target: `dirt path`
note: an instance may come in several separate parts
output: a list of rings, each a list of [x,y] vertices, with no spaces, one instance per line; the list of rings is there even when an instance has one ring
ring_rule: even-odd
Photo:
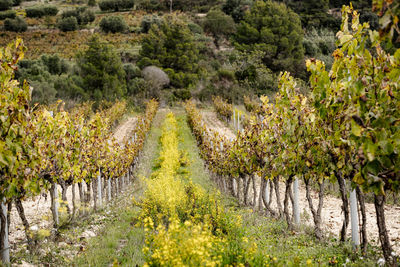
[[[23,205],[26,217],[31,227],[35,231],[42,229],[51,229],[52,221],[50,193],[45,194],[23,201]],[[26,240],[22,222],[14,205],[11,212],[9,241],[12,248],[16,248]],[[130,117],[121,123],[116,129],[114,133],[114,136],[118,143],[122,143],[132,131],[136,125],[137,117]],[[72,208],[72,187],[67,188],[67,198],[70,208]],[[77,203],[80,203],[79,195],[77,185],[75,191],[76,193]],[[59,197],[61,197],[61,187],[58,186]],[[87,185],[83,184],[85,190]]]
[[[129,118],[120,124],[116,129],[114,133],[114,137],[119,144],[122,144],[125,140],[128,135],[134,130],[137,121],[137,117],[129,117]]]
[[[201,113],[202,117],[208,128],[214,131],[216,131],[225,136],[229,139],[233,139],[235,138],[235,134],[227,127],[225,125],[216,115],[214,111],[202,110]]]

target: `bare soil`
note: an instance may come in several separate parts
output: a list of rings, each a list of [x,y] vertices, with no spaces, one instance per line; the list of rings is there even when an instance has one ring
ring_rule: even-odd
[[[129,117],[129,118],[121,123],[116,129],[114,133],[114,137],[119,144],[122,144],[130,135],[130,134],[134,129],[136,125],[137,119],[137,117]]]
[[[229,140],[231,140],[235,138],[235,134],[217,117],[214,111],[212,111],[202,110],[201,113],[203,120],[206,124],[208,128],[214,131],[218,132],[222,135],[226,136]]]

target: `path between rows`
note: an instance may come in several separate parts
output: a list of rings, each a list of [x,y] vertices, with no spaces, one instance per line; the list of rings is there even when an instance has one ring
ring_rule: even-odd
[[[322,222],[323,230],[338,237],[341,229],[344,216],[343,216],[341,207],[342,203],[341,199],[338,198],[331,195],[325,195],[322,212]],[[386,224],[393,248],[398,256],[400,253],[400,207],[386,205],[385,210]],[[222,121],[218,119],[214,111],[201,110],[201,113],[208,128],[218,132],[224,135],[229,139],[235,138],[235,134]],[[374,244],[379,245],[378,232],[374,203],[366,203],[367,223],[367,232],[369,241],[373,242]],[[301,220],[309,225],[313,226],[312,214],[307,200],[305,187],[303,183],[299,183],[299,204],[301,215]],[[318,204],[318,192],[312,192],[311,194],[314,206]],[[281,201],[283,201],[285,187],[284,183],[280,183],[280,189]],[[276,208],[276,200],[274,194],[273,198],[272,207]],[[347,232],[349,239],[351,236],[350,225]],[[258,182],[257,191],[261,187]]]
[[[230,140],[235,138],[235,134],[220,120],[219,120],[214,111],[202,110],[201,113],[203,120],[206,124],[209,129],[219,132],[222,135],[226,137]]]
[[[136,125],[137,119],[137,117],[130,117],[124,121],[115,129],[114,133],[114,137],[119,144],[122,144],[126,139],[129,135],[134,129]]]
[[[49,194],[43,194],[33,198],[27,199],[22,202],[26,217],[32,229],[51,229],[52,222],[51,205],[51,199]],[[25,234],[22,222],[14,205],[11,212],[9,241],[12,248],[14,245],[22,243],[26,240]],[[130,134],[136,125],[137,117],[130,117],[124,121],[115,129],[113,137],[121,144]],[[70,186],[67,191],[67,199],[70,207],[72,208],[72,191]],[[61,187],[58,185],[59,197],[61,197]],[[79,195],[76,187],[76,193],[78,204],[79,202]],[[86,188],[84,184],[82,185]]]

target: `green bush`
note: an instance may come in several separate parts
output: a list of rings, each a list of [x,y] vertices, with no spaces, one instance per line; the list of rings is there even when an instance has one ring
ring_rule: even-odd
[[[136,3],[136,5],[140,8],[138,9],[149,11],[162,10],[166,10],[166,8],[165,4],[158,0],[137,0]]]
[[[61,58],[57,55],[49,55],[43,54],[40,59],[43,65],[47,67],[47,70],[50,74],[55,75],[59,75],[65,73],[67,73],[70,68],[70,67],[66,60],[65,60]]]
[[[100,22],[100,27],[102,30],[103,31],[107,33],[110,32],[114,33],[119,32],[124,32],[127,28],[127,26],[123,17],[119,16],[107,16],[109,17],[104,17]]]
[[[88,2],[88,6],[91,6],[92,7],[96,5],[96,0],[89,0]]]
[[[80,14],[79,9],[75,9],[73,10],[67,10],[62,13],[61,16],[64,20],[64,18],[73,17],[78,18],[79,14]]]
[[[13,3],[13,1],[11,0],[0,0],[0,11],[3,11],[8,10],[12,7]]]
[[[81,13],[80,18],[80,25],[85,25],[94,21],[95,20],[95,16],[94,12],[90,10],[86,10],[85,12]]]
[[[134,7],[134,0],[103,0],[98,3],[100,10],[103,11],[110,11],[114,10],[116,12],[122,10],[130,9]]]
[[[179,100],[187,100],[191,98],[192,96],[190,90],[186,89],[180,89],[178,90],[174,90],[173,95]]]
[[[61,31],[65,32],[70,31],[74,31],[78,29],[78,23],[76,18],[74,17],[68,17],[60,19],[57,26]]]
[[[58,9],[56,6],[46,5],[41,5],[39,6],[35,6],[27,8],[26,9],[26,15],[27,17],[36,18],[40,18],[44,16],[53,16],[57,15],[58,11]]]
[[[142,78],[133,78],[127,82],[127,91],[128,95],[134,95],[151,90],[152,89],[148,82],[146,81]]]
[[[13,10],[7,10],[5,11],[0,11],[0,20],[3,20],[9,18],[14,19],[16,16],[16,12]]]
[[[304,39],[306,40],[303,40],[303,46],[305,51],[305,55],[313,57],[318,54],[320,53],[320,51],[317,45],[312,41],[308,39]]]
[[[27,24],[24,19],[20,17],[16,17],[15,19],[7,18],[4,22],[4,29],[7,31],[19,32],[23,32],[27,30]]]
[[[148,33],[152,25],[156,25],[158,26],[160,25],[162,21],[160,17],[156,15],[145,15],[142,20],[141,23],[141,31],[144,33]]]
[[[142,77],[141,76],[141,72],[140,68],[135,65],[131,63],[127,63],[123,65],[123,68],[125,72],[126,76],[126,80],[128,81],[134,78]]]
[[[62,18],[75,17],[77,21],[78,25],[85,25],[95,20],[95,16],[94,12],[85,8],[76,8],[75,10],[71,10],[65,11],[62,13]]]
[[[188,23],[188,26],[191,32],[195,34],[202,34],[204,33],[202,27],[199,25],[195,23],[190,23],[192,22]]]
[[[219,48],[219,40],[223,37],[228,37],[234,33],[235,31],[235,23],[231,16],[225,14],[225,13],[218,9],[213,9],[208,12],[204,23],[204,30],[209,33],[214,37],[214,42],[217,48],[218,46]]]
[[[232,81],[236,80],[235,79],[235,73],[233,71],[226,69],[221,69],[219,70],[218,71],[218,75],[220,79],[224,79]]]
[[[252,0],[227,0],[223,6],[222,7],[222,11],[233,18],[236,23],[238,23],[242,20],[243,20],[245,14],[246,6],[250,6]]]
[[[13,0],[13,6],[17,6],[21,4],[20,3],[23,1],[21,0]]]

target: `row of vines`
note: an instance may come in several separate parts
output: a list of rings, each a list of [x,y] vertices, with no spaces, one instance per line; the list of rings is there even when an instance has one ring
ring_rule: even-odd
[[[20,85],[14,78],[14,74],[18,61],[24,57],[25,48],[21,39],[16,41],[0,51],[1,67],[1,101],[0,178],[0,199],[2,203],[0,242],[0,248],[3,262],[9,262],[8,230],[10,222],[10,213],[13,202],[15,204],[25,229],[29,249],[33,246],[32,236],[29,223],[25,216],[22,201],[28,198],[50,191],[53,220],[53,226],[56,231],[59,226],[58,207],[58,186],[62,187],[62,200],[66,201],[66,191],[71,185],[73,189],[73,210],[71,211],[65,202],[60,203],[67,206],[70,216],[74,218],[77,207],[75,201],[75,184],[79,187],[80,200],[84,199],[87,205],[91,200],[90,189],[93,188],[94,209],[101,205],[103,196],[102,192],[107,192],[108,200],[117,194],[123,184],[129,182],[137,158],[144,143],[145,136],[150,127],[158,106],[157,102],[153,100],[148,102],[145,114],[139,118],[130,139],[119,145],[112,136],[112,128],[121,120],[126,110],[126,102],[117,102],[93,114],[91,103],[86,103],[79,105],[68,112],[61,101],[48,107],[30,105],[31,95],[31,89],[27,83]],[[82,188],[86,183],[86,193]],[[8,216],[6,210],[8,206]]]
[[[315,236],[322,239],[321,214],[326,184],[335,182],[339,185],[342,203],[343,217],[343,225],[340,235],[340,240],[345,242],[349,219],[349,201],[346,186],[350,184],[357,194],[362,216],[361,239],[361,248],[365,254],[368,243],[364,195],[368,192],[373,193],[380,242],[386,262],[394,265],[398,264],[398,257],[393,253],[385,221],[385,196],[392,192],[398,193],[400,188],[400,48],[391,56],[381,46],[382,37],[378,32],[369,30],[369,24],[359,22],[359,14],[350,7],[343,7],[343,16],[341,30],[337,34],[339,47],[333,52],[334,62],[331,70],[327,71],[323,62],[313,59],[306,61],[307,69],[311,73],[310,80],[311,92],[307,96],[300,93],[294,78],[287,73],[281,74],[279,81],[279,90],[272,104],[266,96],[261,98],[262,119],[252,119],[244,129],[238,133],[236,140],[230,141],[217,133],[208,130],[192,101],[186,104],[189,122],[204,158],[220,186],[247,204],[256,205],[257,194],[265,210],[272,215],[283,218],[287,221],[289,227],[293,227],[294,218],[289,212],[289,205],[294,205],[292,183],[300,178],[305,183],[307,198],[314,222]],[[275,210],[271,206],[271,200],[265,190],[269,184],[270,195],[275,191],[278,206]],[[279,181],[285,182],[285,193],[282,207],[279,189]],[[318,204],[313,203],[311,196],[312,187],[318,190]],[[252,200],[248,200],[251,187],[254,194]]]

